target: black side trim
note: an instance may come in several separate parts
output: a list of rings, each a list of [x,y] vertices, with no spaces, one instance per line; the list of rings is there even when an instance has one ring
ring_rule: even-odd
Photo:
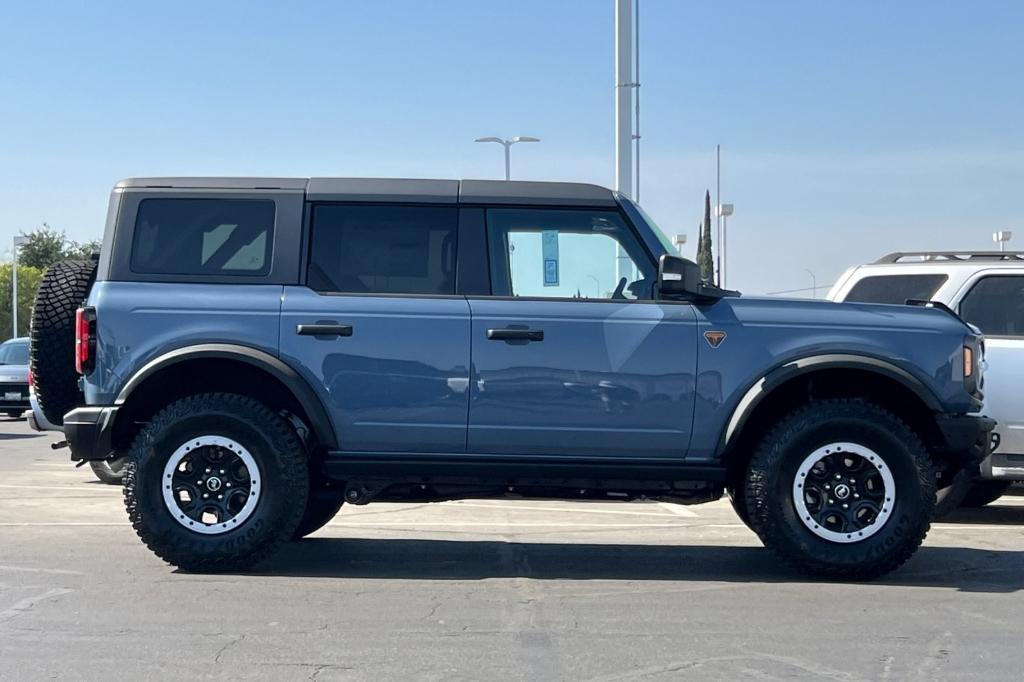
[[[366,477],[404,479],[424,477],[453,476],[506,481],[522,479],[584,479],[599,480],[618,479],[645,480],[662,482],[679,481],[717,482],[725,480],[726,467],[690,465],[652,460],[622,460],[608,461],[589,459],[571,460],[526,456],[512,457],[478,456],[462,454],[416,455],[405,453],[349,453],[334,451],[329,452],[323,467],[332,478],[343,480]]]
[[[778,387],[797,376],[824,369],[859,369],[875,373],[898,382],[919,397],[931,411],[943,412],[942,405],[933,392],[914,376],[889,362],[874,357],[848,354],[827,354],[791,360],[773,369],[752,385],[740,400],[720,438],[717,455],[724,454],[742,431],[748,419],[765,397]]]
[[[263,351],[249,347],[231,344],[200,344],[171,351],[149,362],[132,376],[122,389],[114,403],[119,406],[125,403],[135,389],[156,372],[184,361],[207,358],[222,358],[242,361],[266,371],[284,384],[293,394],[311,421],[311,426],[319,442],[329,449],[337,448],[338,442],[333,426],[321,401],[305,379],[291,367],[279,359]]]

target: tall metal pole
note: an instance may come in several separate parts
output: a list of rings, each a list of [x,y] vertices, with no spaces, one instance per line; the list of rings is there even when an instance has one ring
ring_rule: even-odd
[[[633,0],[615,0],[615,27],[616,39],[615,56],[616,68],[615,72],[616,100],[615,125],[616,164],[615,185],[617,191],[629,198],[633,198],[633,166],[632,162],[633,128],[632,114],[633,62]]]
[[[615,119],[615,159],[616,163],[615,186],[619,193],[629,198],[633,198],[633,165],[632,161],[633,141],[632,97],[635,84],[633,80],[633,0],[615,0],[615,31],[616,35],[615,58],[615,98],[616,102]],[[632,261],[620,244],[616,246],[616,284],[624,277],[628,279],[632,276]]]
[[[722,279],[722,228],[720,178],[721,179],[720,143],[716,147],[716,228],[717,260],[718,282],[724,286]]]
[[[504,148],[505,164],[505,180],[508,181],[510,180],[510,148],[512,143],[509,140],[503,143]]]
[[[17,294],[18,288],[17,282],[18,260],[18,245],[14,244],[12,252],[13,253],[12,262],[12,338],[18,338],[17,310],[18,308]]]
[[[635,76],[633,80],[635,111],[635,133],[633,137],[635,141],[635,201],[640,204],[640,144],[641,140],[640,125],[640,40],[639,19],[640,15],[639,6],[640,0],[634,0],[635,6],[634,22],[635,46]]]

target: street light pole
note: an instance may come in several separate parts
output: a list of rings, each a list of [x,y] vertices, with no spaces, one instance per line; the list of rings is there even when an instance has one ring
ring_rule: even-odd
[[[1010,231],[1003,231],[993,232],[993,241],[999,244],[999,248],[1000,252],[1005,252],[1006,243],[1012,239],[1013,233]]]
[[[503,145],[504,149],[505,171],[505,180],[510,181],[510,149],[511,145],[521,142],[541,142],[539,138],[527,136],[517,136],[507,140],[497,137],[492,136],[478,138],[474,141],[478,143],[483,142],[491,142]]]
[[[723,204],[719,203],[716,207],[716,214],[721,223],[719,234],[719,283],[724,289],[726,285],[727,263],[727,218],[733,215],[734,211],[734,204]]]
[[[28,241],[26,237],[20,235],[13,237],[12,260],[12,338],[18,338],[18,322],[17,318],[18,306],[18,288],[17,283],[18,261],[18,247],[22,245]]]
[[[817,287],[815,274],[809,269],[804,270],[811,276],[812,280],[812,298],[816,298],[816,291]]]

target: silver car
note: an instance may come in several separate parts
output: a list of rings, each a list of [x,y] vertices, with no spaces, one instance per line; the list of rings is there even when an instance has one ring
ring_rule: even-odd
[[[0,344],[0,411],[12,418],[20,418],[26,410],[30,409],[29,392],[29,338],[15,338]]]
[[[909,299],[936,301],[944,304],[981,330],[985,337],[985,358],[987,366],[984,383],[985,413],[997,420],[996,434],[1001,444],[981,465],[976,477],[962,501],[965,506],[982,506],[999,498],[1014,481],[1024,481],[1024,404],[1020,400],[1020,387],[1024,379],[1024,252],[948,252],[900,252],[887,255],[873,263],[849,268],[832,287],[827,297],[833,301],[902,304]]]

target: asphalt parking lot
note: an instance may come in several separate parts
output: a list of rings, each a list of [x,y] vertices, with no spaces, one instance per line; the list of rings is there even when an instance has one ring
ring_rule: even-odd
[[[467,679],[732,679],[745,674],[765,678],[885,679],[1018,678],[1024,609],[1024,496],[1008,495],[990,508],[963,512],[933,527],[924,547],[904,568],[877,583],[853,584],[807,581],[776,564],[724,502],[698,507],[645,503],[616,504],[533,501],[482,501],[345,508],[328,527],[248,574],[209,576],[180,573],[148,553],[126,522],[119,489],[97,482],[88,469],[74,469],[65,451],[48,448],[56,437],[32,433],[24,422],[0,421],[0,679],[80,678]]]

